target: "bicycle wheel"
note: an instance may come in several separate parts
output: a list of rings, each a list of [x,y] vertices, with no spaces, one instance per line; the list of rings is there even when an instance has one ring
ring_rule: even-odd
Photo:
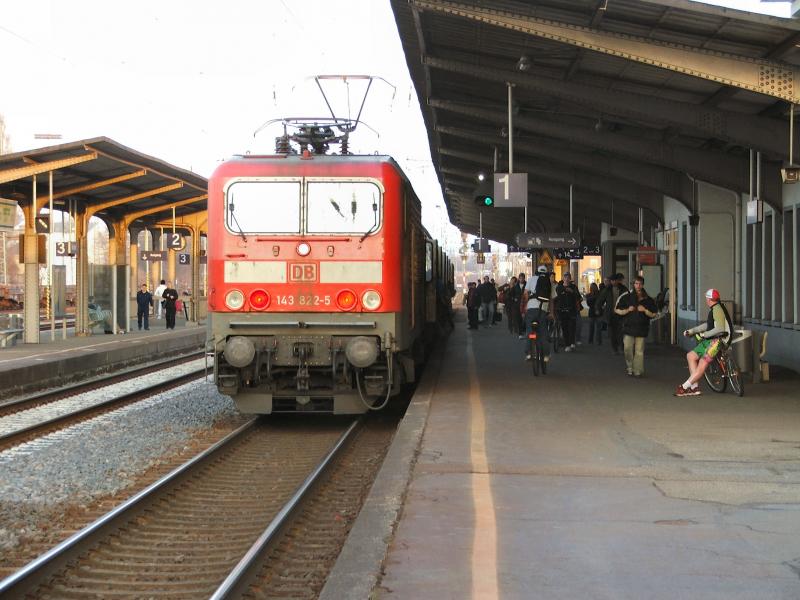
[[[542,375],[545,375],[546,373],[547,364],[544,359],[545,358],[543,350],[540,343],[537,340],[537,357],[540,363],[540,368]]]
[[[531,364],[534,376],[538,376],[540,367],[539,360],[539,345],[537,342],[535,332],[528,335],[531,355]]]
[[[557,319],[550,323],[549,329],[551,345],[554,353],[557,353],[559,349],[559,339],[561,334],[560,329],[560,325]]]
[[[725,375],[724,369],[720,362],[720,357],[716,357],[708,365],[704,373],[705,380],[710,388],[717,393],[721,393],[725,391],[727,384],[727,379]]]
[[[733,392],[737,394],[739,397],[743,396],[744,390],[744,384],[742,375],[734,359],[731,355],[726,353],[725,357],[727,370],[727,376]]]

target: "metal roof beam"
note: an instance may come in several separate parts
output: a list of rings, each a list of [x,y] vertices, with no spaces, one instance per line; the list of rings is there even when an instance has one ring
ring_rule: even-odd
[[[654,214],[657,218],[662,219],[663,211],[663,195],[647,188],[608,177],[598,177],[579,170],[565,169],[552,164],[528,162],[524,160],[515,159],[515,172],[527,172],[531,178],[538,178],[568,184],[573,184],[575,188],[599,192],[647,209]],[[482,165],[486,165],[486,157],[461,150],[442,147],[438,150],[442,156],[451,156],[458,159]]]
[[[573,198],[574,206],[583,215],[598,219],[610,219],[611,215],[612,201],[617,208],[616,215],[617,220],[623,221],[628,225],[638,224],[638,214],[624,210],[625,205],[638,210],[639,206],[634,201],[612,197],[592,191],[587,194],[587,190],[581,186],[575,186],[573,190]],[[529,196],[528,205],[530,210],[536,210],[538,198],[543,197],[553,201],[547,206],[569,210],[569,184],[559,183],[555,184],[537,179],[531,179],[528,184]],[[464,189],[469,200],[474,186],[470,185],[469,171],[455,168],[446,167],[441,170],[450,186]],[[591,195],[591,200],[584,199],[586,195]],[[505,212],[507,209],[500,208],[496,210]],[[658,222],[657,218],[653,216],[652,220]]]
[[[595,28],[599,26],[606,12],[608,0],[596,0],[595,4],[592,10],[593,14],[589,25],[591,28]],[[566,71],[563,77],[564,80],[570,80],[577,71],[581,61],[586,51],[583,49],[578,49],[576,56],[573,59]]]
[[[589,133],[585,128],[561,122],[555,122],[524,116],[515,116],[514,123],[516,128],[553,138],[566,140],[579,146],[592,147],[614,154],[657,165],[685,173],[727,189],[743,192],[749,189],[748,160],[716,152],[681,146],[674,146],[664,143],[621,134],[602,131]],[[432,107],[503,125],[508,121],[504,112],[481,109],[451,101],[430,99],[428,104]],[[773,206],[781,207],[780,175],[778,165],[762,164],[762,198]]]
[[[40,174],[96,159],[98,155],[95,151],[87,154],[41,163],[34,163],[26,166],[0,171],[0,184],[6,183]]]
[[[98,150],[90,145],[85,145],[85,148],[114,161],[123,164],[139,169],[143,166],[140,164],[122,159],[117,156]],[[151,174],[155,174],[169,180],[179,181],[188,186],[201,191],[205,189],[181,178],[180,176],[172,175],[150,168],[147,169]]]
[[[54,200],[69,196],[94,190],[126,181],[143,176],[147,174],[147,170],[140,170],[135,172],[82,185],[56,192],[52,196]],[[42,194],[38,196],[37,202],[50,199],[48,194]]]
[[[208,194],[202,194],[194,197],[179,201],[146,209],[125,215],[123,220],[128,228],[132,222],[142,217],[154,214],[200,201],[208,198]]]
[[[663,42],[643,37],[616,33],[518,14],[443,0],[411,0],[412,6],[463,18],[610,55],[672,71],[771,96],[796,103],[800,102],[800,70],[788,63],[764,59],[758,59],[679,44]]]
[[[87,206],[87,218],[105,209],[139,200],[178,189],[183,188],[183,182],[179,182],[136,194],[98,204]]]
[[[610,176],[661,192],[687,204],[691,202],[690,189],[683,183],[688,183],[688,179],[682,174],[674,170],[614,156],[583,152],[575,149],[568,149],[550,144],[543,138],[534,143],[514,140],[515,160],[522,154],[544,158],[575,168],[579,168],[597,175]],[[440,133],[484,144],[502,147],[507,144],[507,140],[499,136],[488,135],[484,132],[475,132],[460,128],[440,126],[436,128]]]
[[[777,119],[733,113],[709,107],[662,99],[654,96],[612,90],[589,85],[557,80],[530,73],[524,73],[477,66],[462,62],[425,56],[422,62],[428,67],[502,83],[511,82],[523,89],[529,89],[597,110],[604,113],[676,127],[688,134],[696,135],[701,132],[722,140],[776,155],[784,158],[788,157],[789,126]]]
[[[747,11],[711,5],[693,0],[638,0],[644,3],[679,9],[697,13],[749,22],[795,30],[800,30],[800,23],[795,20],[778,17]]]

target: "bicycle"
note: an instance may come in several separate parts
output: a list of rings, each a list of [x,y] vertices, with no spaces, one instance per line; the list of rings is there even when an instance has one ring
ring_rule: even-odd
[[[548,326],[548,335],[550,343],[554,353],[557,353],[559,349],[559,342],[562,337],[562,332],[560,320],[557,315],[556,318],[549,321]]]
[[[720,350],[706,368],[704,375],[706,382],[711,389],[718,393],[723,393],[726,389],[729,382],[732,391],[740,397],[744,395],[744,382],[739,368],[730,352],[730,345],[723,342]],[[698,341],[704,339],[696,333],[695,337]]]
[[[539,322],[535,321],[531,325],[532,329],[528,336],[529,342],[531,345],[531,362],[534,376],[538,376],[540,372],[544,376],[546,373],[546,364],[544,352],[541,342],[538,338],[537,330]]]

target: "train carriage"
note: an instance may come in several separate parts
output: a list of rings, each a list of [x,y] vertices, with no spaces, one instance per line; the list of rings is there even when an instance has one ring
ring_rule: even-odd
[[[437,318],[436,304],[431,311],[430,298],[453,284],[446,258],[422,226],[420,202],[398,164],[388,156],[317,155],[305,150],[300,154],[286,153],[267,156],[240,155],[220,165],[209,180],[209,239],[208,254],[209,291],[208,345],[215,355],[214,374],[219,391],[232,397],[244,413],[261,413],[310,411],[346,414],[382,407],[407,383],[414,381]]]

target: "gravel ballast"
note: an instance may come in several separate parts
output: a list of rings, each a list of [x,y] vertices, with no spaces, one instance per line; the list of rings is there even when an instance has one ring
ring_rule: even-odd
[[[198,430],[208,429],[220,420],[236,417],[237,411],[231,399],[218,393],[214,385],[203,381],[195,381],[170,390],[146,400],[114,411],[0,453],[0,551],[7,550],[17,545],[19,539],[39,529],[44,518],[60,505],[85,505],[101,497],[113,494],[131,485],[138,475],[157,463],[161,457],[179,452]]]

